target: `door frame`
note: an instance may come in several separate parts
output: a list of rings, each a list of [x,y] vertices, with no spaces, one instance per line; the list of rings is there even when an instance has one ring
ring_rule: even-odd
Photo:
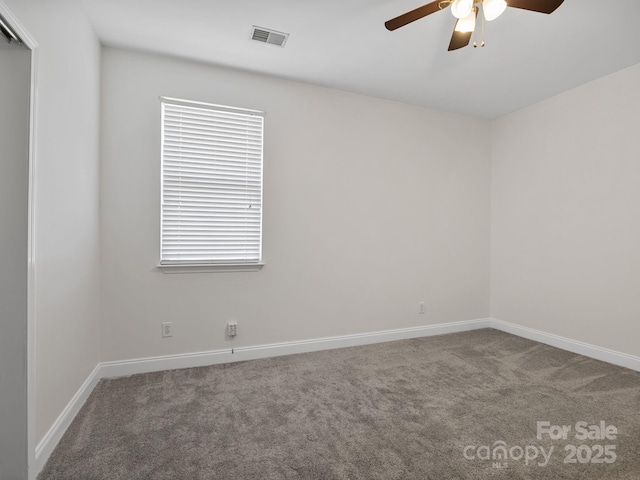
[[[31,52],[30,79],[29,117],[28,188],[27,279],[27,350],[26,354],[27,376],[27,474],[29,480],[35,480],[37,473],[34,469],[36,464],[35,451],[36,446],[35,433],[35,354],[36,324],[35,320],[36,258],[35,234],[36,228],[36,163],[37,155],[36,126],[38,62],[38,44],[19,20],[8,7],[3,0],[0,0],[0,13],[18,35],[24,44]]]

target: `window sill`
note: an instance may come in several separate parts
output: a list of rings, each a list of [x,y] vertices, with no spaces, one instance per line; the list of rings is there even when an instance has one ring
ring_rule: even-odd
[[[261,270],[265,264],[263,263],[253,263],[249,264],[193,264],[159,265],[156,267],[166,274],[203,273],[219,273],[242,272],[253,272]]]

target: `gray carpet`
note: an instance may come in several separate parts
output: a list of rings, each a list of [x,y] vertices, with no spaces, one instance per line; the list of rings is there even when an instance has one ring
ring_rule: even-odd
[[[640,373],[486,328],[470,332],[207,367],[162,372],[101,381],[60,442],[38,479],[74,480],[197,479],[249,480],[304,479],[322,480],[467,479],[640,479]],[[601,421],[618,429],[614,439],[575,439],[577,422],[600,426]],[[552,440],[546,433],[537,439],[537,421],[572,428],[565,439]],[[499,446],[506,447],[506,458],[500,458]]]

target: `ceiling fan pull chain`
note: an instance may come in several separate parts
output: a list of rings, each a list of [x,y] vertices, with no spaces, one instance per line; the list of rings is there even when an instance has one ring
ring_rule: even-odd
[[[474,28],[473,32],[474,40],[473,47],[476,48],[477,48],[477,28]],[[477,8],[474,4],[474,9]],[[476,15],[476,21],[477,19],[477,13]],[[477,21],[476,24],[477,26]]]
[[[481,41],[481,47],[483,47],[485,46],[484,35],[484,25],[485,21],[484,8],[484,4],[482,7],[483,10],[481,16],[482,27],[482,31],[481,36],[482,36]]]

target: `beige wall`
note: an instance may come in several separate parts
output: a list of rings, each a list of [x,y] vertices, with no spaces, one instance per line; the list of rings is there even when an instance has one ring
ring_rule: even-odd
[[[5,0],[8,6],[39,45],[37,65],[35,203],[35,347],[35,384],[32,392],[35,396],[35,442],[39,442],[89,375],[99,361],[99,134],[100,46],[83,12],[80,0]]]
[[[102,361],[106,361],[316,338],[487,317],[489,313],[489,124],[481,120],[219,68],[107,48],[103,51],[102,146]],[[156,269],[159,257],[160,95],[266,110],[264,205],[264,269],[259,272],[183,274],[164,274]],[[238,320],[239,336],[232,342],[225,339],[224,326],[229,319]],[[174,322],[174,338],[162,340],[160,323]],[[426,301],[427,315],[418,315],[417,302]]]
[[[100,48],[77,0],[4,0],[39,43],[37,119],[36,224],[36,442],[41,439],[98,362],[373,331],[486,317],[493,317],[640,356],[637,340],[639,258],[637,113],[639,65],[489,123],[484,121],[215,67],[105,48],[100,75]],[[157,270],[159,215],[159,94],[266,110],[264,270],[255,273],[165,275]],[[224,338],[224,325],[229,319],[238,320],[240,336],[232,342]],[[160,338],[160,322],[174,321],[174,338]],[[426,301],[427,315],[417,315],[417,302]],[[102,124],[102,164],[99,160],[100,119]]]
[[[640,143],[638,139],[640,106],[640,64],[498,119],[493,123],[492,162],[492,317],[633,355],[640,355],[640,300]]]

